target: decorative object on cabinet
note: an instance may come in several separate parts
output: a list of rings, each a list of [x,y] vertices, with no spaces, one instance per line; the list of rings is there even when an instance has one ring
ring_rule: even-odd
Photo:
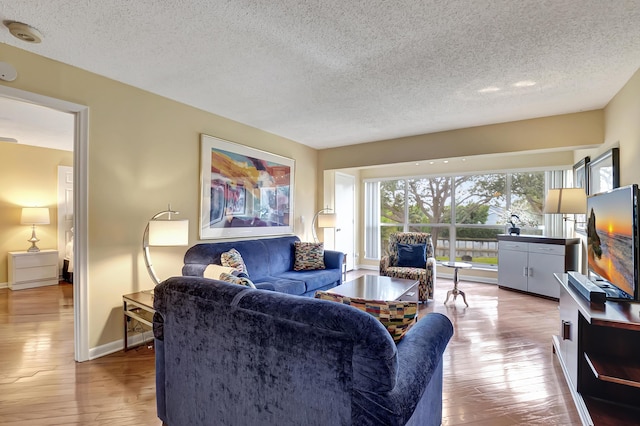
[[[31,238],[27,240],[33,245],[26,251],[33,253],[41,251],[35,244],[40,241],[36,235],[36,225],[46,225],[50,224],[49,209],[40,207],[22,207],[21,224],[26,225],[32,225],[32,233]]]
[[[318,211],[314,216],[312,222],[312,234],[315,243],[319,242],[316,231],[316,222],[319,228],[335,228],[337,222],[337,218],[335,213],[329,208],[325,208]]]
[[[57,250],[49,250],[45,249],[37,252],[18,251],[8,253],[8,287],[12,290],[19,290],[31,288],[58,284],[58,254]]]
[[[619,156],[619,148],[612,148],[587,164],[588,172],[587,176],[589,180],[588,185],[589,194],[594,194],[611,190],[620,187]]]
[[[199,235],[201,239],[250,237],[289,234],[293,233],[294,160],[270,153],[202,134],[201,139],[201,191]]]
[[[511,224],[511,226],[508,230],[509,235],[520,235],[520,228],[515,225],[514,218],[520,220],[519,216],[515,214],[512,214],[510,218],[509,224]]]
[[[160,281],[154,270],[151,260],[149,246],[188,246],[188,230],[189,220],[172,220],[171,216],[180,214],[178,211],[172,211],[170,204],[167,210],[159,212],[152,217],[146,226],[143,235],[143,250],[145,262],[148,272],[156,286]],[[165,220],[160,218],[165,215],[169,218]]]
[[[587,196],[585,192],[582,188],[556,188],[548,191],[545,201],[544,210],[543,212],[549,214],[564,214],[563,218],[564,222],[563,227],[563,237],[566,230],[566,222],[570,220],[576,221],[575,220],[565,215],[572,214],[586,214],[586,208]]]
[[[559,288],[553,276],[556,272],[560,273],[572,270],[579,270],[579,260],[580,238],[557,238],[537,236],[512,236],[503,234],[497,236],[498,242],[498,284],[500,288],[505,288],[555,299],[560,298]]]

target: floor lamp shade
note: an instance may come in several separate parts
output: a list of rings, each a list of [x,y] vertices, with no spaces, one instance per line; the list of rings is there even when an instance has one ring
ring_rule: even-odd
[[[555,214],[586,214],[586,191],[582,188],[559,188],[557,189],[550,189],[547,194],[545,201],[544,213]]]
[[[312,222],[312,235],[315,242],[319,242],[316,232],[316,223],[319,228],[335,228],[337,221],[337,217],[335,213],[329,208],[325,208],[318,211],[314,216]]]
[[[36,225],[45,225],[50,224],[49,208],[33,207],[23,207],[21,215],[21,224],[26,225],[32,225],[32,233],[31,238],[27,240],[33,245],[26,251],[31,252],[38,252],[41,250],[35,245],[39,240],[36,235],[35,229]]]
[[[188,246],[189,220],[171,220],[172,215],[178,215],[180,212],[172,211],[170,204],[168,209],[155,214],[148,222],[143,234],[143,251],[145,263],[149,274],[155,284],[159,284],[160,280],[155,272],[151,259],[149,247],[154,246]],[[166,215],[169,219],[159,219]]]
[[[154,220],[149,222],[149,246],[184,246],[188,245],[188,230],[189,220]]]

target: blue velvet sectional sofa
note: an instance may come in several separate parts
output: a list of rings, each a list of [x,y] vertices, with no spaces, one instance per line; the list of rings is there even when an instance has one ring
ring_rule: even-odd
[[[182,272],[184,276],[202,276],[208,264],[221,264],[221,254],[234,248],[241,254],[248,271],[249,278],[258,288],[269,289],[284,293],[313,297],[316,291],[330,289],[342,283],[342,266],[344,254],[336,251],[324,250],[324,257],[325,269],[302,271],[293,271],[295,257],[294,243],[300,239],[294,235],[274,238],[197,244],[188,249],[185,255]]]
[[[154,289],[154,328],[156,359],[156,388],[158,416],[168,426],[236,426],[257,425],[266,426],[405,425],[436,426],[442,423],[443,352],[454,331],[451,322],[439,313],[425,314],[396,345],[385,327],[370,314],[340,303],[251,288],[206,278],[182,276],[170,278]]]

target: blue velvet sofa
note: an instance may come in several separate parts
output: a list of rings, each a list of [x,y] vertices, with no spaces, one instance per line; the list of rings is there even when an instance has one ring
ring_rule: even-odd
[[[235,248],[242,256],[248,271],[249,278],[258,288],[269,289],[284,293],[313,297],[316,290],[324,290],[332,288],[342,283],[342,266],[344,254],[340,252],[324,250],[324,261],[326,269],[302,271],[293,271],[295,257],[294,243],[300,239],[294,235],[274,238],[197,244],[188,249],[184,257],[184,265],[182,270],[183,276],[203,276],[204,271],[209,264],[221,264],[221,254]]]
[[[436,313],[424,314],[396,346],[385,327],[371,315],[352,307],[334,302],[245,287],[216,280],[186,276],[169,278],[154,289],[154,327],[156,359],[156,389],[158,417],[168,426],[201,425],[234,426],[259,425],[264,426],[407,425],[434,426],[442,424],[443,353],[453,333],[453,326],[446,316]]]

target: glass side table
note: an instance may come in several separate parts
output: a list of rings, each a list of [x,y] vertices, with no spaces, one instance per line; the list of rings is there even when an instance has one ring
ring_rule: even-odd
[[[448,291],[444,304],[448,303],[449,297],[453,295],[453,299],[454,303],[458,295],[461,295],[466,306],[469,306],[466,300],[465,293],[461,290],[458,289],[458,284],[459,280],[458,275],[459,269],[468,269],[473,268],[471,264],[463,262],[449,262],[442,262],[441,265],[447,267],[454,269],[454,279],[453,277],[454,284],[454,288]]]

